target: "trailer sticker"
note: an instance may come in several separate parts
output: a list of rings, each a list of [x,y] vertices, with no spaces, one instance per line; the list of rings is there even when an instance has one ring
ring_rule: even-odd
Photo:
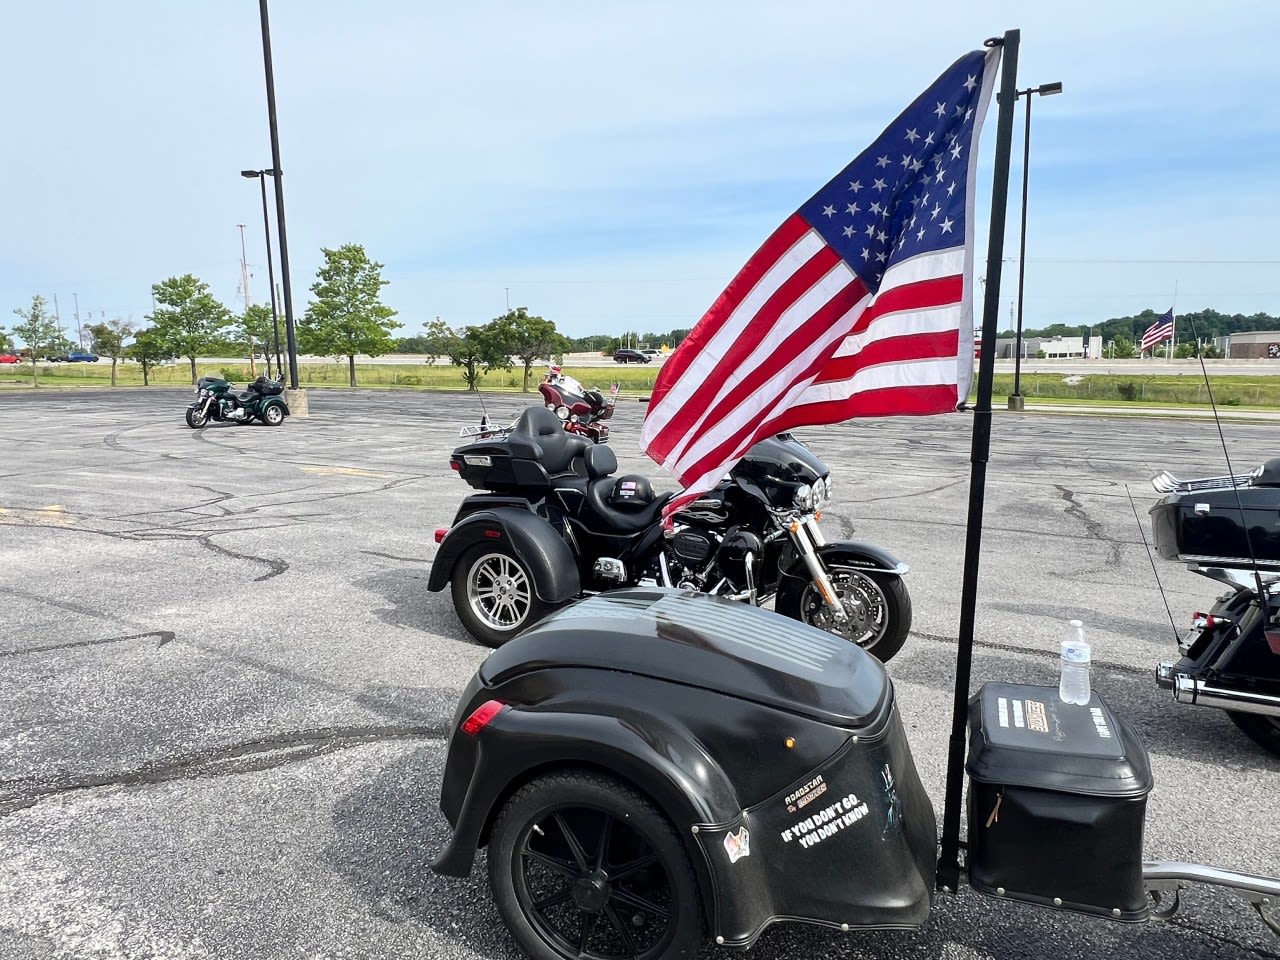
[[[750,835],[746,827],[742,825],[736,833],[728,832],[724,838],[723,843],[731,864],[750,854]]]
[[[889,764],[885,763],[881,769],[882,789],[886,805],[886,820],[881,837],[882,841],[898,836],[902,830],[902,802]]]
[[[1112,739],[1112,734],[1106,720],[1103,710],[1099,707],[1091,707],[1090,711],[1094,725],[1099,737],[1105,739]]]
[[[850,794],[845,797],[829,805],[781,832],[782,839],[787,843],[796,838],[800,846],[807,849],[836,834],[864,818],[869,812],[869,806],[864,802],[860,801],[856,794]]]
[[[1048,733],[1049,729],[1046,706],[1043,702],[1032,700],[1025,700],[1028,729],[1038,732]]]
[[[819,774],[785,798],[787,812],[793,813],[807,805],[827,791],[827,785]]]

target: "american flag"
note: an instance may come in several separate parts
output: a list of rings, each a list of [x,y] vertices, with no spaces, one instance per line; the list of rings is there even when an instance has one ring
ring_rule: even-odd
[[[767,238],[664,365],[654,387],[641,438],[644,451],[683,482],[687,492],[667,506],[667,516],[716,483],[758,439],[798,426],[828,424],[854,417],[949,412],[966,400],[973,374],[974,350],[969,284],[972,271],[973,200],[978,136],[997,72],[999,49],[973,51],[957,60],[864,151]]]
[[[1165,340],[1172,340],[1174,335],[1174,317],[1172,307],[1144,332],[1141,339],[1140,350],[1145,351]]]

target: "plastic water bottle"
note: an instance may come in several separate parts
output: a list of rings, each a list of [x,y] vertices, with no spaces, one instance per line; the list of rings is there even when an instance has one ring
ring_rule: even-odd
[[[1090,676],[1091,648],[1085,639],[1083,625],[1080,620],[1070,620],[1067,635],[1062,643],[1061,650],[1061,665],[1059,695],[1062,702],[1083,705],[1088,703],[1091,697]]]

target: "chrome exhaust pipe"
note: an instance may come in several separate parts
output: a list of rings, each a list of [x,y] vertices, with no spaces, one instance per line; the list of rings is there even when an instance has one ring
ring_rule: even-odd
[[[1226,710],[1280,717],[1280,696],[1236,690],[1211,685],[1202,680],[1183,674],[1173,674],[1170,670],[1174,700],[1181,703],[1212,707]],[[1157,682],[1161,681],[1161,670],[1157,670]],[[1167,665],[1161,664],[1161,669]]]

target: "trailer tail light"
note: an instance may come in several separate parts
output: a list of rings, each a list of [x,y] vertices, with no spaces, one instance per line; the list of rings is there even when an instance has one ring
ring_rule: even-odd
[[[461,472],[461,464],[455,459],[450,459],[450,468],[456,472]]]
[[[490,700],[483,703],[466,718],[461,725],[462,732],[470,736],[476,736],[506,705],[498,700]]]
[[[447,527],[442,527],[440,528],[436,528],[434,532],[434,539],[436,544],[441,544],[451,529]]]

